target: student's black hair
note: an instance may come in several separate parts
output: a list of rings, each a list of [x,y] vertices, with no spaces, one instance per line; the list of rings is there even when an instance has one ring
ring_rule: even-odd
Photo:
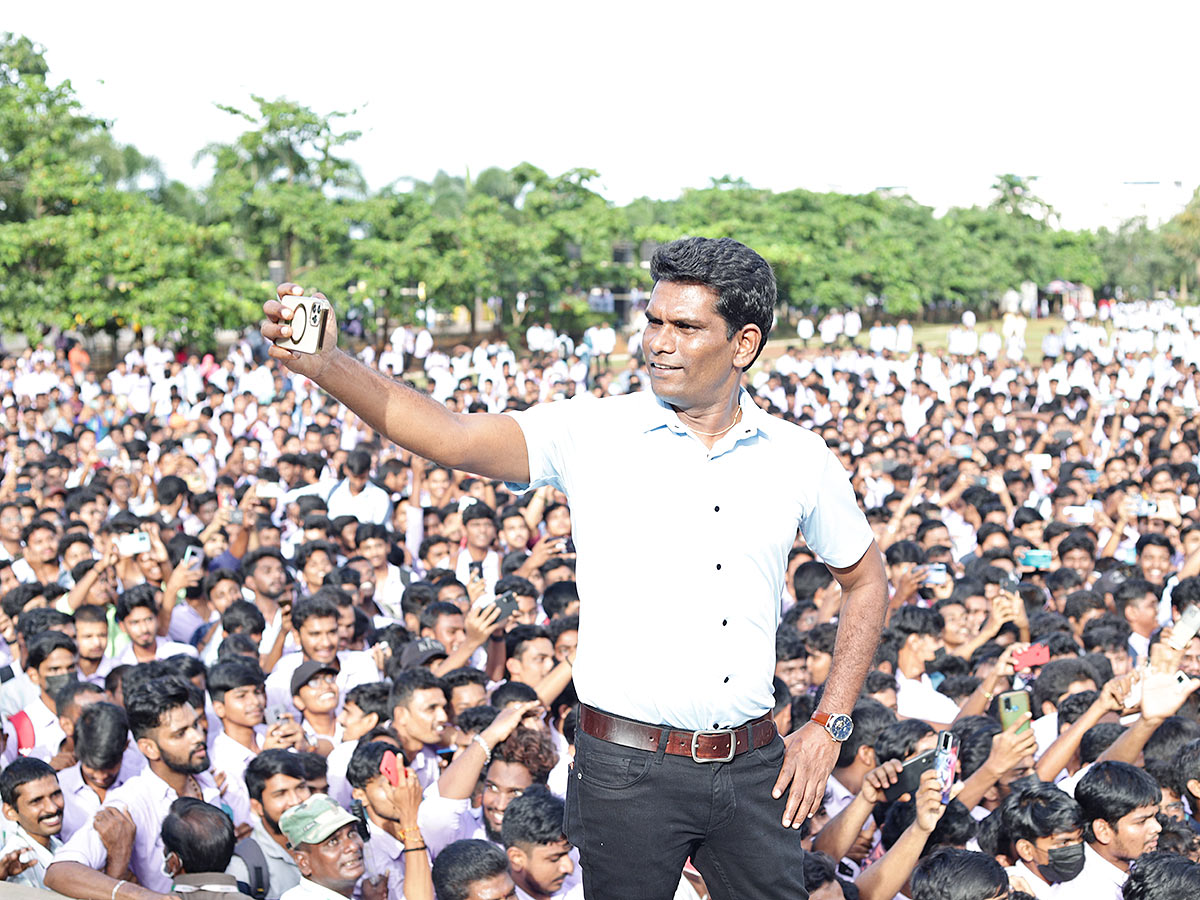
[[[380,775],[382,759],[387,752],[397,753],[395,747],[381,741],[367,741],[363,740],[358,743],[349,761],[346,772],[347,780],[353,788],[364,789],[371,780]]]
[[[378,717],[378,723],[383,724],[391,718],[393,708],[389,705],[391,690],[391,685],[386,682],[371,682],[357,685],[346,693],[345,702],[356,704],[366,716],[375,713]]]
[[[522,624],[515,627],[505,635],[506,658],[515,659],[521,656],[525,651],[528,644],[538,639],[543,638],[549,640],[549,634],[542,626]]]
[[[75,755],[82,764],[94,769],[109,769],[120,763],[128,742],[129,726],[125,710],[114,704],[102,701],[86,705],[81,711],[74,730]]]
[[[505,847],[521,847],[525,849],[538,845],[550,845],[565,840],[563,833],[564,802],[553,794],[545,786],[533,785],[520,796],[514,799],[505,810],[501,834]]]
[[[579,596],[576,582],[569,580],[554,583],[546,587],[541,600],[542,611],[552,620],[557,619],[565,614],[565,610],[573,603],[578,602]]]
[[[456,716],[455,725],[459,731],[465,734],[472,734],[481,732],[489,726],[499,714],[500,710],[492,705],[486,705],[470,708],[461,712]]]
[[[420,614],[420,627],[423,629],[427,628],[431,630],[435,629],[438,621],[443,617],[448,616],[462,617],[463,613],[461,608],[455,604],[447,601],[434,601],[424,606]]]
[[[1063,659],[1051,661],[1042,666],[1033,687],[1031,700],[1035,719],[1043,714],[1042,706],[1045,701],[1056,705],[1060,696],[1064,694],[1073,683],[1085,681],[1095,681],[1095,675],[1092,669],[1080,659]]]
[[[934,610],[914,605],[904,605],[894,612],[888,624],[888,630],[898,637],[901,644],[911,635],[924,635],[940,637],[944,629],[944,622],[942,616]]]
[[[315,595],[296,601],[293,605],[291,619],[293,628],[298,632],[309,619],[322,618],[331,618],[336,621],[338,617],[338,612],[336,603],[326,595],[322,595],[323,591],[335,589],[322,588]]]
[[[262,634],[266,627],[265,618],[256,605],[248,601],[239,599],[231,603],[221,618],[221,626],[225,635],[240,633],[248,635]]]
[[[530,686],[521,682],[506,681],[493,691],[490,700],[490,704],[498,709],[502,709],[509,704],[516,702],[526,702],[537,699],[536,691]]]
[[[1167,759],[1161,760],[1168,770],[1168,785],[1174,792],[1187,801],[1192,810],[1200,809],[1200,798],[1189,789],[1188,783],[1193,780],[1200,780],[1200,739],[1189,742],[1181,747],[1172,761]],[[1148,770],[1151,764],[1160,760],[1149,758],[1146,761]]]
[[[191,703],[194,686],[181,677],[174,675],[169,675],[130,687],[130,675],[126,675],[126,683],[124,692],[125,708],[129,721],[131,731],[135,739],[140,740],[161,724],[164,716],[171,710]],[[203,705],[199,711],[203,715]]]
[[[874,699],[868,697],[859,699],[855,704],[852,711],[854,726],[851,736],[840,745],[836,768],[844,768],[852,764],[860,748],[865,747],[874,747],[881,733],[897,721],[896,715],[888,708]],[[877,758],[876,766],[886,760]]]
[[[805,647],[805,640],[794,627],[784,624],[776,632],[775,644],[776,662],[781,662],[795,660],[803,660],[808,656]]]
[[[1200,737],[1200,722],[1183,715],[1173,715],[1164,719],[1147,741],[1143,751],[1144,758],[1174,760],[1184,747]]]
[[[891,759],[904,760],[912,755],[919,740],[928,734],[933,733],[934,729],[925,722],[915,719],[907,719],[898,721],[884,728],[878,735],[874,743],[877,761],[881,764]]]
[[[133,586],[119,595],[116,604],[116,621],[123,622],[135,608],[145,608],[151,611],[154,615],[158,615],[159,605],[157,597],[159,591],[154,586],[147,583]]]
[[[475,883],[497,877],[508,872],[508,858],[504,851],[490,841],[479,839],[467,839],[453,842],[443,849],[433,862],[432,877],[437,900],[467,900]]]
[[[878,693],[889,689],[898,690],[898,684],[894,676],[880,670],[874,669],[868,672],[864,682],[863,693],[865,695]]]
[[[1176,900],[1180,898],[1200,896],[1200,866],[1193,862],[1187,857],[1164,851],[1158,851],[1142,855],[1132,863],[1129,875],[1122,889],[1123,900]]]
[[[810,654],[814,651],[832,655],[836,644],[838,626],[834,623],[819,623],[803,635],[806,652]]]
[[[1004,849],[1010,858],[1016,859],[1015,843],[1019,840],[1030,841],[1083,828],[1084,822],[1083,810],[1073,798],[1052,784],[1039,782],[1012,792],[1002,806],[1001,813],[1004,835],[1009,845]]]
[[[797,602],[812,601],[818,591],[829,586],[833,580],[833,575],[823,563],[815,561],[811,561],[800,564],[793,573],[793,588]]]
[[[1067,696],[1057,707],[1059,726],[1072,724],[1080,718],[1091,706],[1099,696],[1099,691],[1085,691]]]
[[[298,571],[302,570],[313,554],[320,552],[325,553],[331,565],[336,565],[338,558],[337,550],[331,542],[319,540],[307,542],[296,548],[293,558],[293,567]]]
[[[268,749],[262,751],[250,760],[245,769],[244,777],[249,797],[261,803],[266,782],[272,777],[283,774],[301,780],[305,779],[305,768],[297,753],[282,749]]]
[[[217,652],[218,660],[243,657],[248,659],[252,657],[255,662],[259,660],[259,645],[250,635],[243,633],[235,633],[224,636]]]
[[[975,835],[975,821],[970,812],[960,801],[953,799],[946,807],[941,818],[927,839],[922,855],[941,844],[962,847]],[[894,802],[889,808],[880,830],[882,845],[889,850],[904,832],[915,820],[916,816],[914,799]]]
[[[69,680],[53,697],[55,708],[60,718],[69,715],[73,719],[78,717],[80,709],[77,699],[80,694],[104,694],[103,688],[90,682],[77,680]]]
[[[25,669],[37,669],[55,650],[64,649],[77,657],[77,648],[75,643],[71,638],[59,631],[44,631],[28,641]]]
[[[919,861],[910,876],[910,900],[989,900],[1006,892],[1009,886],[1007,873],[995,858],[986,854],[953,847],[939,847]]]
[[[327,778],[328,768],[326,759],[318,753],[309,751],[302,751],[294,754],[299,761],[304,772],[304,779],[310,782]]]
[[[5,804],[15,808],[17,804],[19,789],[27,783],[47,777],[56,777],[57,772],[46,762],[31,756],[19,756],[0,772],[0,799]]]
[[[399,672],[393,681],[389,702],[389,707],[394,710],[398,706],[406,706],[416,691],[427,689],[438,689],[446,691],[440,678],[424,667],[417,667]]]
[[[579,616],[576,614],[572,615],[562,615],[553,619],[545,626],[552,643],[556,644],[559,638],[565,633],[571,631],[578,631],[579,623]]]
[[[173,801],[161,826],[161,838],[165,851],[177,853],[184,873],[192,874],[225,871],[231,860],[236,842],[233,823],[230,817],[223,809],[196,798],[182,797]]]
[[[1094,841],[1093,824],[1094,820],[1105,820],[1115,829],[1117,821],[1140,807],[1157,806],[1161,799],[1161,791],[1154,779],[1143,770],[1130,764],[1117,761],[1104,761],[1094,764],[1076,785],[1075,797],[1083,812],[1085,819],[1085,838],[1089,841]]]
[[[43,585],[36,582],[20,584],[6,592],[0,602],[0,607],[9,618],[15,620],[19,619],[26,604],[42,595]]]
[[[259,666],[249,659],[242,657],[231,657],[218,660],[208,671],[206,685],[209,696],[215,702],[223,702],[227,691],[248,686],[261,687],[265,685],[265,676]]]

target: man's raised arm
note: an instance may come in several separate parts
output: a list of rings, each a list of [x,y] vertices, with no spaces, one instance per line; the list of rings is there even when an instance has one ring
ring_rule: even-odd
[[[266,318],[259,330],[269,345],[269,356],[282,361],[293,371],[310,379],[362,418],[372,428],[405,449],[443,465],[493,479],[522,483],[529,481],[528,455],[523,433],[514,419],[506,415],[453,413],[428,396],[380,374],[337,348],[336,315],[330,315],[321,349],[317,354],[299,354],[273,344],[276,339],[290,336],[290,311],[277,300],[268,300],[263,307]],[[279,298],[303,295],[302,287],[286,282],[277,287]]]

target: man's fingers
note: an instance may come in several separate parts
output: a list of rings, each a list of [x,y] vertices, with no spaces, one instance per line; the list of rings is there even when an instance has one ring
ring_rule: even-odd
[[[277,297],[282,298],[289,296],[297,296],[303,294],[303,287],[289,282],[285,282],[277,285]]]
[[[795,763],[791,756],[785,750],[785,754],[783,762],[781,766],[780,773],[772,789],[772,796],[777,799],[783,796],[783,792],[792,781],[793,775],[795,768]]]

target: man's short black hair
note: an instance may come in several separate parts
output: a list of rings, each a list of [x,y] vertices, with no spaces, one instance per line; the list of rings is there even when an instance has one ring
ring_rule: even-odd
[[[197,798],[183,797],[173,801],[162,824],[161,833],[164,850],[178,855],[182,865],[182,871],[187,874],[212,873],[223,873],[230,863],[235,844],[235,832],[231,817],[222,809]]]
[[[1089,841],[1094,841],[1093,822],[1097,819],[1107,821],[1115,830],[1118,820],[1141,807],[1157,806],[1161,799],[1161,790],[1152,777],[1143,770],[1128,763],[1116,761],[1102,761],[1092,766],[1078,783],[1075,790],[1075,797],[1085,817],[1085,838]]]
[[[357,685],[346,693],[345,703],[354,703],[366,716],[375,713],[378,717],[378,722],[382,724],[390,719],[392,714],[392,708],[389,704],[391,692],[391,685],[386,682],[371,682]]]
[[[515,659],[522,655],[529,643],[541,638],[549,639],[549,634],[542,626],[524,624],[515,627],[505,635],[506,653],[508,659]]]
[[[1006,892],[1009,886],[1008,877],[1004,869],[995,858],[982,853],[951,847],[940,847],[918,862],[910,878],[910,895],[913,900],[990,900]]]
[[[542,611],[552,620],[563,616],[566,610],[571,604],[580,601],[576,582],[569,580],[564,580],[547,586],[541,599]]]
[[[157,616],[159,610],[158,591],[154,586],[147,583],[133,586],[119,595],[117,599],[115,616],[118,622],[122,622],[137,608],[146,608]]]
[[[843,768],[852,764],[860,748],[865,746],[874,748],[876,740],[885,729],[897,722],[897,716],[890,709],[872,698],[866,697],[859,699],[855,704],[852,711],[854,726],[851,736],[840,745],[836,767]],[[877,758],[876,766],[885,761]]]
[[[265,685],[265,677],[258,665],[244,657],[230,657],[218,661],[209,669],[206,680],[207,691],[214,702],[223,702],[227,691],[248,686],[261,687]]]
[[[420,615],[420,627],[423,629],[427,628],[431,630],[435,629],[440,618],[448,616],[455,616],[462,617],[463,613],[461,608],[455,604],[447,601],[435,601],[425,606]]]
[[[769,264],[757,252],[730,238],[712,239],[692,236],[659,246],[653,254],[650,268],[652,280],[659,282],[703,285],[717,293],[716,310],[726,324],[726,339],[731,340],[735,334],[746,325],[756,325],[761,334],[758,353],[764,349],[773,324],[777,293],[775,276]]]
[[[347,780],[353,788],[365,789],[368,783],[380,774],[381,770],[380,766],[384,756],[389,751],[403,758],[403,753],[397,751],[397,747],[382,741],[359,741],[348,764],[346,774]]]
[[[322,588],[312,596],[296,601],[293,605],[291,619],[293,628],[298,632],[309,619],[326,618],[338,619],[338,610],[335,602],[322,592],[329,590],[337,590],[330,588]]]
[[[29,640],[26,663],[26,669],[37,669],[55,650],[64,649],[69,651],[73,656],[77,656],[77,648],[75,643],[71,638],[59,631],[44,631]]]
[[[298,755],[286,749],[268,749],[262,751],[250,760],[245,769],[244,777],[249,797],[261,803],[266,782],[272,777],[283,774],[301,780],[305,779],[305,768]]]
[[[505,848],[519,846],[524,849],[531,846],[555,844],[565,839],[563,832],[564,802],[550,792],[548,788],[534,784],[520,796],[514,799],[505,810],[501,834]]]
[[[496,877],[508,871],[508,858],[504,851],[489,841],[478,839],[454,841],[439,853],[432,866],[432,878],[438,900],[467,900],[475,883]]]
[[[16,808],[19,788],[30,782],[49,776],[56,777],[56,771],[45,761],[29,756],[17,756],[0,774],[0,799],[3,803]]]
[[[74,729],[75,755],[82,764],[94,769],[109,769],[120,763],[128,743],[129,727],[125,710],[114,704],[102,701],[86,705],[80,713]]]
[[[902,644],[911,635],[924,635],[940,637],[944,630],[944,621],[941,615],[932,609],[911,605],[904,605],[894,612],[888,624],[888,630],[897,635]]]
[[[793,587],[797,602],[813,600],[817,591],[829,586],[833,580],[833,575],[823,563],[815,561],[809,561],[798,566],[793,575]]]
[[[129,719],[130,729],[135,739],[139,740],[161,725],[164,716],[171,710],[190,704],[194,686],[179,676],[169,675],[139,684],[135,687],[130,687],[130,675],[127,675],[124,696],[126,713]]]
[[[499,710],[514,702],[527,702],[537,699],[536,690],[529,685],[522,682],[506,681],[497,687],[492,693],[490,699],[490,704]]]
[[[1040,783],[1027,785],[1009,795],[1002,808],[1003,832],[1009,842],[1009,857],[1016,859],[1014,846],[1018,840],[1026,840],[1032,843],[1038,839],[1083,828],[1084,822],[1083,811],[1073,798],[1052,784]]]
[[[439,689],[445,692],[445,687],[440,678],[424,667],[419,667],[400,671],[394,678],[390,698],[390,708],[394,710],[398,706],[406,706],[417,691],[427,689]]]
[[[261,635],[265,630],[266,625],[265,618],[256,605],[248,601],[239,599],[232,602],[221,617],[221,626],[225,635],[240,633],[251,635]]]
[[[1035,719],[1043,714],[1043,702],[1049,702],[1056,705],[1060,696],[1067,692],[1071,684],[1089,680],[1094,683],[1096,679],[1094,672],[1082,659],[1061,659],[1050,661],[1042,667],[1034,684],[1032,694],[1032,711]]]
[[[476,500],[468,505],[462,512],[461,517],[462,525],[464,526],[471,521],[479,519],[484,519],[491,522],[494,526],[496,523],[496,518],[494,510],[487,504],[479,500]]]
[[[1129,875],[1122,889],[1123,900],[1177,900],[1181,898],[1200,896],[1200,866],[1193,862],[1187,857],[1164,851],[1158,851],[1142,855],[1132,863]]]
[[[923,721],[916,719],[904,719],[887,726],[880,732],[874,743],[877,761],[881,764],[891,759],[904,760],[914,753],[917,744],[925,735],[933,733],[933,728]]]

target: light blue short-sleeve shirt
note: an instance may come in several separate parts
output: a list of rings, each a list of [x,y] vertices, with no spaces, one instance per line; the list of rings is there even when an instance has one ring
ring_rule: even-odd
[[[817,434],[760,411],[745,391],[741,392],[742,420],[710,449],[684,428],[673,409],[647,392],[602,399],[588,397],[539,405],[512,415],[522,429],[528,449],[531,487],[552,484],[566,492],[571,506],[581,610],[574,683],[581,701],[604,711],[642,721],[692,730],[736,726],[773,708],[774,645],[788,556],[798,530],[825,563],[841,569],[859,562],[874,538],[857,504],[845,469]]]

